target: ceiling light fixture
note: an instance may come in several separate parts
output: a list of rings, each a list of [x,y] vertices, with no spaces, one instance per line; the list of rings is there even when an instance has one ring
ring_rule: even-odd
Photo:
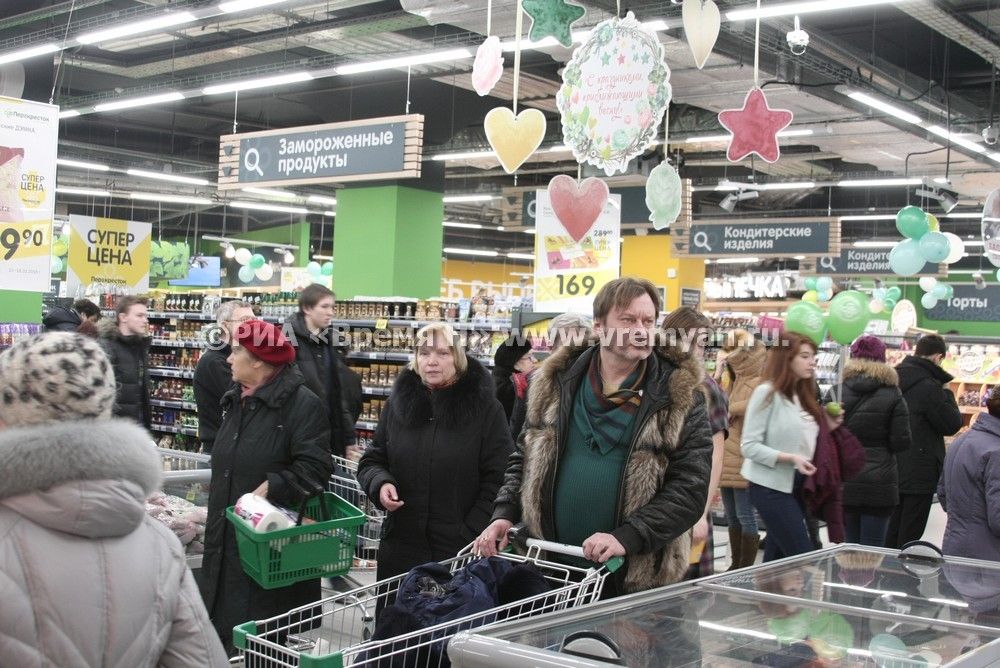
[[[233,244],[228,242],[224,242],[223,245],[225,248],[225,257],[229,259],[233,259],[236,254],[236,249]]]
[[[959,212],[957,213],[948,213],[943,215],[942,217],[952,219],[980,219],[983,217],[981,212]]]
[[[850,215],[840,216],[840,221],[870,221],[891,220],[895,220],[896,216],[893,214],[863,214],[861,215]]]
[[[205,179],[186,176],[163,172],[155,172],[138,169],[130,169],[125,170],[128,175],[144,178],[178,183],[190,185],[199,185],[203,186],[210,185],[211,182]]]
[[[432,160],[437,161],[476,159],[495,157],[495,153],[492,151],[483,150],[481,151],[472,151],[438,154],[431,157]]]
[[[747,257],[743,258],[723,258],[714,260],[716,264],[748,264],[759,263],[761,260],[757,257]]]
[[[866,240],[864,241],[855,241],[852,245],[856,248],[892,248],[900,241],[886,241]]]
[[[933,188],[926,186],[915,191],[916,196],[937,201],[945,213],[950,213],[953,209],[957,207],[958,201],[954,195],[946,190]]]
[[[251,187],[245,187],[240,189],[244,192],[265,196],[286,199],[298,199],[301,195],[288,191],[274,189]]]
[[[56,186],[56,192],[61,194],[100,197],[110,197],[111,193],[107,190],[99,189],[79,188]]]
[[[903,2],[907,0],[811,0],[811,1],[774,4],[759,9],[750,6],[725,12],[725,18],[730,21],[739,21],[760,18],[766,18],[804,14],[835,10],[840,10],[886,4]]]
[[[853,179],[838,181],[836,185],[842,187],[888,187],[897,186],[920,185],[924,181],[920,178],[874,178],[870,179]]]
[[[81,111],[73,109],[68,110],[60,111],[58,117],[61,119],[76,117],[81,115]]]
[[[218,6],[219,11],[226,13],[231,13],[264,7],[287,2],[287,0],[231,0],[229,1],[220,3]]]
[[[927,126],[928,133],[929,132],[943,138],[957,145],[977,153],[986,153],[987,149],[982,145],[967,139],[954,132],[950,132],[946,129],[936,125]]]
[[[534,254],[523,253],[513,252],[506,253],[506,257],[512,259],[518,259],[534,261],[535,259]]]
[[[211,199],[195,197],[143,192],[134,192],[129,195],[133,200],[152,201],[170,203],[199,205],[210,206],[218,204]]]
[[[334,257],[331,255],[315,254],[311,257],[315,260],[333,261]]]
[[[242,201],[237,200],[229,203],[229,206],[236,208],[255,210],[303,215],[314,213],[305,208],[285,206],[265,203]]]
[[[459,194],[455,195],[445,195],[443,198],[443,203],[464,203],[487,202],[499,197],[488,194]]]
[[[446,221],[441,224],[445,227],[459,228],[472,229],[482,229],[483,225],[479,224],[459,222]]]
[[[318,195],[309,195],[306,200],[311,203],[321,204],[331,206],[337,206],[337,199],[334,197],[330,197]]]
[[[322,215],[330,217],[335,217],[337,212],[333,211],[324,211]]]
[[[496,257],[500,254],[496,251],[484,250],[446,247],[448,248],[443,248],[443,252],[449,254],[473,256],[492,257]]]
[[[340,66],[335,69],[335,73],[339,75],[347,75],[382,70],[404,68],[413,66],[471,58],[473,54],[467,49],[461,48],[443,51],[420,54],[382,60],[358,63],[353,63]]]
[[[275,76],[208,86],[202,89],[202,93],[206,95],[212,95],[270,87],[313,80],[313,76],[307,72],[294,72]]]
[[[109,171],[110,167],[106,165],[100,164],[61,158],[57,158],[56,163],[60,166],[83,169],[93,171]]]
[[[922,121],[919,117],[901,108],[883,101],[864,92],[847,90],[843,92],[850,98],[904,121],[914,124],[920,125]]]
[[[98,43],[120,38],[173,27],[196,21],[195,15],[189,12],[172,12],[152,18],[129,23],[112,28],[86,33],[75,38],[78,43],[86,45]]]
[[[57,52],[61,50],[57,44],[53,43],[48,43],[2,54],[0,54],[0,65],[32,58],[41,55]]]
[[[94,111],[99,112],[112,111],[151,105],[176,101],[184,99],[184,95],[176,91],[169,92],[145,97],[132,98],[103,103],[98,104],[94,106]]]
[[[817,184],[812,181],[805,181],[803,182],[778,182],[762,184],[754,186],[754,188],[764,191],[789,190],[806,190],[815,188]]]
[[[718,135],[710,135],[689,137],[685,139],[685,143],[721,142],[731,140],[732,134],[720,134]],[[802,128],[804,129],[798,129],[784,130],[777,133],[777,137],[782,138],[810,136],[816,133],[813,129]]]
[[[733,192],[723,198],[719,205],[722,209],[730,213],[732,213],[739,202],[755,199],[759,197],[759,192],[756,190]]]
[[[522,230],[525,234],[534,235],[536,235],[536,229],[532,228]]]
[[[295,258],[294,254],[290,251],[286,249],[283,256],[283,261],[286,265],[290,265],[295,262]]]

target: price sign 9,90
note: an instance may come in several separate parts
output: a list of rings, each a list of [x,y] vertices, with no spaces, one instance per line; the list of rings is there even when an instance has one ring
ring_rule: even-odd
[[[0,260],[7,261],[48,254],[50,241],[47,225],[35,223],[0,223]]]

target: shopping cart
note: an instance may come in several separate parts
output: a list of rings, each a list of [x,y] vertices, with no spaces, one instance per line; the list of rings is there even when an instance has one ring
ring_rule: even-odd
[[[367,497],[357,480],[358,463],[344,457],[334,456],[335,472],[331,477],[327,486],[328,490],[347,500],[360,509],[365,514],[366,520],[358,532],[355,556],[357,560],[353,570],[374,570],[378,554],[378,549],[385,512],[380,509]]]
[[[499,557],[519,563],[531,562],[553,587],[552,591],[385,640],[372,640],[376,612],[392,602],[405,576],[394,577],[304,606],[270,619],[242,624],[234,629],[234,643],[248,668],[323,668],[403,666],[414,668],[437,666],[444,656],[444,644],[456,633],[496,622],[522,619],[593,602],[599,598],[607,576],[622,566],[623,560],[617,557],[600,567],[582,568],[556,563],[542,558],[544,552],[583,558],[581,547],[528,539],[526,555],[503,553]],[[470,545],[453,558],[440,563],[453,574],[477,559]]]

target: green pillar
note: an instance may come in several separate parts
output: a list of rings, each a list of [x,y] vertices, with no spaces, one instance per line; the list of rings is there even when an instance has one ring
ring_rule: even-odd
[[[41,293],[33,292],[0,290],[0,322],[27,323],[41,323],[42,297]]]
[[[443,238],[443,198],[442,193],[396,185],[346,188],[337,190],[337,214],[334,229],[334,263],[333,286],[338,299],[349,299],[358,295],[373,296],[435,297],[440,294],[441,262]]]

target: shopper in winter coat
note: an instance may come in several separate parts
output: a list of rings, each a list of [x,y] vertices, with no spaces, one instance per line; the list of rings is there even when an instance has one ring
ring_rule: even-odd
[[[549,356],[554,354],[565,344],[584,345],[589,341],[592,335],[592,318],[586,315],[570,312],[557,315],[551,320],[547,332],[547,336],[549,343]],[[526,378],[527,383],[522,395],[517,393],[510,419],[511,433],[516,443],[525,422],[527,410],[527,397],[530,390],[530,382],[538,367],[536,365]]]
[[[833,421],[819,406],[816,396],[814,380],[816,345],[804,336],[786,331],[782,333],[776,346],[769,352],[762,377],[763,381],[752,393],[746,410],[740,450],[745,459],[740,474],[749,481],[749,497],[766,524],[767,537],[763,560],[768,561],[811,551],[814,547],[805,524],[806,510],[802,491],[806,477],[814,475],[817,469],[813,461],[822,420],[831,420],[831,430],[839,425],[839,420]]]
[[[162,466],[146,432],[130,421],[110,419],[115,398],[114,372],[99,343],[75,333],[48,333],[22,341],[0,356],[0,609],[0,663],[6,666],[69,667],[81,666],[189,668],[195,666],[222,668],[229,662],[211,626],[176,535],[145,513],[145,498],[160,487]]]
[[[994,387],[985,412],[978,415],[970,429],[949,446],[945,459],[942,478],[937,490],[938,497],[948,516],[942,550],[949,555],[1000,562],[1000,392]]]
[[[918,341],[913,355],[903,360],[896,368],[902,393],[908,407],[912,442],[909,449],[897,453],[900,485],[899,489],[900,499],[891,516],[885,546],[898,549],[910,542],[921,538],[924,532],[935,492],[938,485],[945,455],[944,437],[955,434],[963,425],[962,416],[955,398],[948,385],[954,378],[940,366],[948,351],[944,338],[936,335],[925,335]]]
[[[84,323],[96,324],[101,318],[100,308],[89,300],[82,299],[74,301],[70,309],[60,306],[52,306],[42,318],[43,331],[49,332],[53,331],[78,332]]]
[[[321,399],[329,424],[331,453],[342,457],[349,455],[353,458],[357,455],[355,424],[343,393],[341,379],[343,360],[337,350],[337,334],[331,327],[333,315],[334,295],[327,287],[317,284],[311,284],[301,291],[299,298],[299,311],[287,319],[284,332],[294,335],[292,343],[295,348],[297,365],[309,389]]]
[[[867,335],[858,338],[851,347],[851,359],[845,365],[841,399],[846,412],[845,425],[861,441],[866,453],[866,461],[862,473],[843,484],[843,499],[846,542],[880,547],[884,545],[890,516],[899,499],[899,478],[895,454],[909,448],[911,441],[909,413],[901,392],[896,371],[886,363],[886,345],[876,337]]]
[[[302,498],[297,488],[324,485],[334,470],[329,449],[329,424],[320,399],[309,390],[297,368],[293,366],[295,351],[276,326],[254,319],[236,327],[229,361],[235,383],[223,398],[223,419],[213,448],[203,569],[203,596],[218,635],[229,649],[232,641],[232,627],[246,621],[264,619],[320,599],[320,581],[316,579],[266,591],[246,576],[240,563],[234,529],[225,516],[225,510],[247,492],[266,497],[272,504],[297,509]]]
[[[504,409],[505,414],[509,422],[518,393],[518,385],[520,382],[522,395],[526,386],[526,376],[535,368],[535,361],[532,352],[531,342],[522,336],[520,341],[517,336],[512,334],[497,349],[494,354],[494,367],[492,371],[497,397]]]
[[[503,409],[494,395],[493,381],[480,363],[465,354],[454,331],[446,324],[432,324],[417,332],[413,363],[400,374],[379,420],[372,444],[359,462],[358,481],[369,497],[389,513],[384,521],[377,571],[379,579],[404,573],[416,565],[451,558],[488,525],[492,506],[513,446]]]
[[[728,397],[712,376],[704,375],[702,388],[705,398],[713,445],[712,466],[707,501],[703,517],[696,523],[692,531],[693,559],[685,578],[690,580],[714,574],[714,543],[710,511],[718,486],[722,471],[724,445],[728,430]],[[704,356],[711,326],[709,319],[692,307],[683,306],[669,313],[662,322],[658,350],[660,354],[673,350],[680,354],[688,354],[699,366],[704,366]]]
[[[117,394],[114,412],[116,416],[128,418],[147,428],[151,425],[149,366],[148,362],[149,348],[147,307],[144,299],[133,296],[125,296],[119,299],[116,309],[116,318],[102,320],[99,327],[102,344],[113,366],[117,387]]]
[[[582,546],[585,558],[601,564],[615,556],[625,556],[625,567],[609,578],[604,587],[604,596],[640,591],[680,581],[686,572],[691,549],[691,529],[704,514],[711,470],[712,443],[701,385],[703,370],[691,357],[670,349],[653,355],[659,299],[655,286],[642,279],[623,277],[607,283],[594,299],[594,330],[601,342],[590,346],[565,346],[548,358],[532,378],[526,421],[494,507],[494,521],[477,540],[477,549],[489,557],[508,543],[507,533],[515,522],[524,521],[531,536]]]
[[[740,474],[743,458],[740,448],[746,411],[752,391],[760,384],[767,352],[764,345],[748,334],[742,338],[743,343],[729,352],[725,362],[732,380],[729,402],[729,432],[725,442],[720,490],[727,518],[731,556],[730,571],[752,565],[757,557],[759,542],[758,528],[754,509],[749,498],[747,480]]]
[[[217,432],[222,421],[222,397],[234,383],[228,359],[231,353],[231,341],[233,332],[239,324],[256,318],[252,309],[246,302],[234,300],[223,303],[216,312],[216,330],[217,340],[213,340],[200,357],[194,373],[193,386],[198,415],[198,434],[203,452],[211,454]]]

